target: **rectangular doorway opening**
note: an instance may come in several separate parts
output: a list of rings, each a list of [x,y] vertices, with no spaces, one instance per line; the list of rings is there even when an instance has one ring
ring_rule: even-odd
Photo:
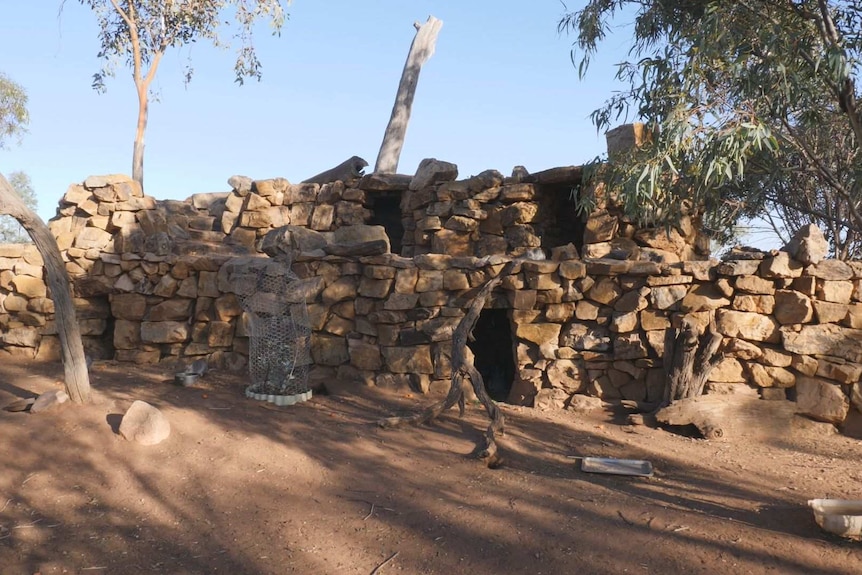
[[[368,222],[369,225],[382,225],[389,239],[391,253],[400,255],[403,241],[404,229],[400,205],[402,192],[375,192],[368,193],[367,207],[372,211],[372,215]]]
[[[473,332],[474,340],[467,344],[475,356],[475,366],[482,376],[485,388],[489,395],[494,401],[503,402],[508,401],[515,374],[515,365],[511,327],[507,309],[482,309]]]

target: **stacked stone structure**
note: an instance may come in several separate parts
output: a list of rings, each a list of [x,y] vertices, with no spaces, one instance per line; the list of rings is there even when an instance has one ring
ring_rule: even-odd
[[[235,279],[267,253],[294,252],[293,271],[301,278],[312,329],[313,380],[337,379],[390,388],[448,386],[451,336],[476,290],[514,256],[534,255],[504,280],[487,305],[505,314],[511,336],[512,377],[507,383],[508,402],[566,408],[574,394],[586,393],[608,399],[658,400],[666,378],[662,359],[666,332],[688,315],[722,333],[725,358],[710,378],[713,393],[743,387],[770,399],[795,399],[803,412],[834,424],[844,421],[851,403],[862,409],[862,263],[825,260],[816,241],[803,240],[781,252],[733,255],[726,261],[706,260],[696,223],[688,220],[673,230],[640,228],[605,199],[588,218],[577,217],[571,195],[597,192],[584,186],[581,167],[558,168],[531,175],[519,168],[508,178],[493,170],[459,181],[454,164],[426,159],[414,176],[368,176],[348,182],[293,184],[284,179],[230,178],[230,193],[197,194],[184,201],[157,201],[123,176],[92,177],[68,189],[50,226],[66,259],[87,350],[92,356],[138,363],[186,364],[205,357],[213,367],[242,370],[248,357],[248,327],[236,296]],[[33,247],[0,246],[0,338],[3,354],[57,358],[58,354],[51,301],[42,278],[41,262]],[[398,199],[396,214],[380,215],[381,198]]]

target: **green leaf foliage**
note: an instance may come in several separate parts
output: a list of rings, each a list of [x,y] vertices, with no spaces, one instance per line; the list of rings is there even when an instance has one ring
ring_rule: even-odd
[[[624,20],[631,32],[629,59],[618,65],[617,77],[625,87],[590,116],[597,129],[606,130],[633,118],[645,123],[652,138],[643,147],[613,161],[600,173],[617,191],[629,214],[659,224],[671,223],[693,207],[703,212],[705,230],[720,240],[729,238],[738,222],[754,217],[773,218],[774,226],[793,233],[791,227],[814,221],[826,231],[837,257],[857,257],[862,231],[862,157],[858,148],[862,137],[862,116],[858,107],[860,59],[862,48],[862,1],[790,0],[745,0],[730,2],[695,0],[645,1],[618,0],[589,0],[581,10],[565,15],[558,26],[575,37],[572,55],[582,76],[608,33]]]
[[[261,65],[254,48],[254,34],[256,22],[267,19],[274,34],[278,34],[286,18],[283,2],[279,0],[79,0],[81,4],[90,8],[98,18],[100,49],[98,56],[104,63],[102,69],[93,76],[93,87],[100,91],[105,89],[105,80],[114,75],[118,63],[131,68],[137,76],[149,76],[143,69],[157,66],[159,58],[168,50],[203,41],[209,41],[217,47],[234,47],[236,54],[235,68],[237,82],[242,83],[246,78],[261,78]],[[186,80],[191,80],[192,70],[189,66],[186,71]]]
[[[18,138],[25,132],[29,119],[27,108],[28,97],[24,89],[5,75],[0,72],[0,150],[6,146],[8,140]]]

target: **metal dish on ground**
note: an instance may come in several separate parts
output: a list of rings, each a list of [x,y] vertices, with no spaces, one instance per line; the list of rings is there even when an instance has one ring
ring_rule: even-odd
[[[653,475],[653,469],[652,465],[649,461],[641,460],[589,457],[583,457],[581,465],[581,470],[585,472],[607,474],[649,477]]]
[[[178,385],[185,386],[190,386],[197,382],[201,375],[197,373],[180,372],[175,374],[175,381]]]

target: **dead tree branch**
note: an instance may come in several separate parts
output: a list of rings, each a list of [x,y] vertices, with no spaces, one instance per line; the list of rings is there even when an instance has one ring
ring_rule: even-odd
[[[385,418],[377,422],[381,428],[390,428],[406,425],[418,425],[432,421],[445,411],[458,404],[461,416],[464,412],[465,404],[464,388],[465,378],[469,378],[473,390],[480,402],[484,407],[491,421],[485,433],[484,444],[479,447],[478,454],[491,467],[498,467],[502,461],[498,454],[496,436],[504,432],[504,418],[503,413],[487,394],[482,376],[467,356],[466,352],[468,339],[488,298],[501,281],[523,262],[522,257],[508,262],[496,276],[487,281],[472,301],[465,315],[459,323],[453,334],[452,355],[451,359],[452,371],[451,385],[446,398],[433,404],[422,411],[406,416]]]

